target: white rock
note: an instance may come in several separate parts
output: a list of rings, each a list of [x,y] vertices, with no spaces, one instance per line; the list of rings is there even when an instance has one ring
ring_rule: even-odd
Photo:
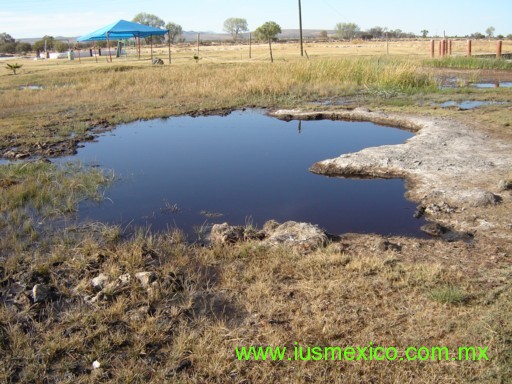
[[[139,281],[144,288],[148,288],[157,278],[156,274],[153,272],[139,272],[135,274],[135,278]]]
[[[109,280],[109,276],[108,276],[105,274],[101,273],[101,274],[91,280],[91,284],[94,289],[98,291],[103,289],[105,287]]]
[[[45,301],[48,297],[50,293],[50,289],[47,285],[41,284],[37,284],[33,287],[32,291],[32,295],[34,302],[41,302]]]

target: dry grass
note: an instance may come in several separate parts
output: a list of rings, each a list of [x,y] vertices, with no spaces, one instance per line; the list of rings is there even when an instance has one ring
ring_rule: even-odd
[[[156,67],[145,61],[125,61],[119,58],[114,64],[96,63],[91,59],[80,64],[65,62],[28,62],[24,64],[24,72],[16,76],[0,76],[0,101],[3,107],[0,113],[0,146],[6,148],[14,143],[46,146],[50,143],[83,138],[89,128],[103,124],[115,124],[142,118],[150,118],[173,115],[202,110],[237,108],[250,105],[266,107],[277,106],[292,106],[302,102],[337,96],[354,94],[368,91],[421,92],[435,88],[435,82],[430,75],[419,73],[417,64],[404,59],[352,58],[301,60],[296,58],[290,61],[282,60],[273,64],[256,60],[249,62],[228,62],[202,61],[198,64],[184,62],[171,66]],[[28,85],[37,85],[43,88],[37,90],[19,89]]]
[[[0,372],[4,381],[29,382],[45,378],[45,382],[196,382],[340,382],[468,382],[506,382],[511,379],[509,346],[512,329],[508,309],[512,303],[510,280],[512,270],[500,259],[492,265],[480,260],[473,251],[486,252],[486,247],[416,240],[390,239],[403,242],[402,251],[378,252],[374,246],[375,238],[364,236],[347,237],[340,243],[306,256],[279,248],[269,248],[252,242],[230,247],[201,248],[178,243],[172,233],[160,236],[135,235],[131,240],[107,241],[86,234],[74,247],[67,246],[64,231],[46,255],[21,254],[2,268],[2,281],[16,281],[26,287],[15,302],[7,302],[0,310],[0,332],[3,348],[0,353],[4,363]],[[304,346],[364,346],[370,343],[401,348],[409,346],[489,346],[490,362],[392,362],[237,362],[234,347],[254,345],[292,346],[295,341]],[[89,281],[102,272],[112,280],[129,273],[133,280],[122,289],[113,290],[95,304],[88,301],[95,293]],[[34,304],[24,296],[34,283],[48,283],[55,293],[52,301]],[[437,294],[448,286],[464,292],[465,300],[439,300]],[[133,276],[140,271],[156,272],[156,282],[146,289]],[[414,258],[418,248],[427,256],[422,260]],[[101,363],[101,370],[91,370],[95,359]],[[448,253],[455,257],[449,260],[442,256]]]
[[[196,51],[194,46],[173,47],[173,66],[151,66],[147,50],[140,61],[132,51],[129,57],[114,59],[114,64],[106,63],[106,57],[101,57],[97,64],[95,58],[88,58],[77,61],[23,61],[23,69],[19,75],[13,76],[6,73],[0,77],[0,149],[15,145],[26,145],[44,155],[47,148],[58,143],[84,139],[92,127],[116,124],[143,118],[153,118],[207,110],[239,108],[249,106],[272,107],[290,107],[320,99],[361,94],[387,98],[402,94],[433,93],[437,87],[432,71],[423,70],[424,59],[428,52],[428,41],[390,42],[390,57],[382,49],[384,42],[352,43],[310,43],[305,46],[311,60],[299,58],[296,44],[277,44],[275,48],[276,63],[272,66],[267,60],[266,45],[254,45],[252,59],[248,59],[248,45],[201,47],[199,64],[192,58]],[[155,56],[165,58],[167,53],[165,48],[156,48]],[[487,42],[478,41],[475,45],[475,53],[483,50]],[[42,86],[42,90],[21,89],[30,85]],[[504,51],[512,50],[506,41]]]
[[[400,250],[379,251],[377,236],[346,235],[340,241],[308,255],[251,242],[227,247],[186,245],[179,230],[153,236],[142,229],[129,237],[119,228],[98,223],[85,226],[66,226],[65,213],[74,211],[81,198],[101,198],[101,187],[111,179],[102,172],[74,167],[60,169],[45,163],[21,163],[0,168],[0,383],[165,383],[348,382],[503,383],[512,382],[511,245],[481,238],[469,243],[392,238]],[[296,106],[315,99],[356,95],[383,109],[418,113],[421,103],[423,112],[455,117],[460,111],[435,109],[428,105],[433,99],[474,97],[507,100],[511,91],[502,90],[434,92],[435,81],[421,66],[428,53],[428,41],[390,43],[390,53],[419,58],[381,58],[384,43],[324,44],[306,45],[311,61],[296,59],[296,45],[276,45],[274,66],[266,62],[266,46],[254,47],[254,60],[247,61],[247,47],[202,47],[198,65],[192,59],[194,47],[180,47],[174,51],[175,66],[153,67],[146,61],[118,59],[113,65],[91,59],[75,62],[24,62],[20,76],[0,76],[0,147],[40,144],[84,138],[92,126],[219,108],[234,108],[250,106]],[[237,362],[234,347],[254,345],[291,346],[295,341],[304,346],[364,346],[371,342],[385,346],[489,346],[490,362]],[[504,131],[511,123],[507,105],[486,107],[489,113],[466,112],[467,120],[485,122],[490,132],[511,139]],[[104,273],[112,283],[125,274],[132,276],[128,284],[108,286],[99,297],[90,280]],[[50,296],[43,302],[35,303],[30,292],[37,283],[50,287]],[[136,272],[154,272],[155,282],[146,288],[135,277]],[[43,90],[19,90],[20,85],[43,85]],[[94,360],[101,362],[101,369],[92,370]]]

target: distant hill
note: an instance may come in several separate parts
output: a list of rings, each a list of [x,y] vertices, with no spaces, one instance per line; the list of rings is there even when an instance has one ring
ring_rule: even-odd
[[[188,31],[184,31],[183,35],[179,38],[183,38],[187,41],[197,41],[197,34],[200,33],[200,39],[204,41],[227,41],[232,40],[231,35],[226,33],[219,33],[208,31],[204,32]],[[299,29],[283,29],[282,33],[278,35],[278,38],[285,39],[299,39]],[[303,32],[303,37],[308,39],[311,38],[318,38],[322,29],[305,29]],[[62,36],[56,36],[54,39],[64,41],[75,42],[79,36],[70,37]],[[18,40],[32,44],[37,41],[42,39],[42,37],[36,37],[32,38],[24,38]],[[249,33],[240,34],[241,39],[249,39]],[[330,35],[334,34],[334,30],[327,30],[328,34]]]
[[[58,36],[57,36],[53,38],[57,39],[55,40],[63,41],[76,42],[76,41],[79,36],[72,37]],[[32,44],[42,39],[42,37],[35,37],[33,38],[26,38],[16,39],[19,40],[20,42],[24,42]]]
[[[200,40],[209,40],[224,41],[233,40],[230,34],[223,33],[207,32],[200,32]],[[283,29],[281,34],[278,35],[278,38],[285,39],[298,39],[300,35],[299,29]],[[318,38],[323,30],[319,29],[304,29],[303,32],[303,38]],[[188,41],[196,41],[198,32],[193,31],[184,31],[181,37]],[[239,35],[243,39],[249,39],[249,33],[244,33]],[[333,30],[327,30],[328,34],[331,35],[335,33]]]

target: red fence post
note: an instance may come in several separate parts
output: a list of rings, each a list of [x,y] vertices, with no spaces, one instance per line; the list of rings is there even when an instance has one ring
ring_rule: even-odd
[[[497,43],[496,52],[496,59],[500,59],[502,54],[502,42],[500,39]]]

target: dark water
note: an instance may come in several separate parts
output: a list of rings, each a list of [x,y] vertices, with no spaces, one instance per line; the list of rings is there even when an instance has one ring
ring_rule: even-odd
[[[225,117],[180,117],[133,123],[121,126],[99,138],[98,143],[89,143],[70,159],[76,160],[114,170],[122,178],[106,191],[106,199],[102,204],[83,203],[79,211],[80,219],[122,224],[149,225],[153,231],[174,227],[181,228],[193,238],[198,226],[227,221],[231,224],[243,225],[249,223],[260,226],[269,219],[313,222],[333,234],[349,232],[411,235],[422,236],[419,227],[425,222],[412,218],[416,206],[404,198],[404,182],[400,180],[354,180],[324,177],[310,173],[308,169],[314,162],[372,146],[405,142],[412,134],[403,130],[381,127],[371,123],[330,121],[285,122],[269,117],[259,111],[233,112]]]

